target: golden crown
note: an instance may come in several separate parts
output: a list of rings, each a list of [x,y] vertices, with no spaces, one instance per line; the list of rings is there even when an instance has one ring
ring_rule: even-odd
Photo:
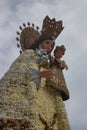
[[[41,30],[42,35],[46,35],[50,37],[53,37],[55,40],[64,28],[62,25],[62,21],[61,20],[56,22],[55,18],[51,19],[50,20],[49,16],[46,16],[44,20],[43,21],[42,32]]]
[[[50,20],[49,16],[46,16],[44,20],[43,21],[42,27],[41,31],[39,31],[39,27],[37,25],[35,29],[35,25],[33,23],[30,27],[30,23],[28,21],[27,26],[24,22],[23,24],[24,25],[19,27],[21,31],[22,32],[17,31],[17,35],[16,39],[18,43],[17,44],[18,49],[19,47],[21,48],[20,53],[21,53],[27,49],[29,49],[38,39],[41,35],[44,35],[48,37],[53,37],[51,38],[56,39],[59,34],[60,34],[64,27],[62,25],[62,21],[58,21],[56,22],[55,18],[51,19]]]
[[[35,28],[33,23],[30,27],[30,23],[28,21],[27,26],[24,22],[23,24],[23,28],[22,26],[19,27],[21,31],[22,32],[18,32],[17,30],[17,35],[19,36],[16,37],[17,43],[18,41],[17,46],[18,48],[21,47],[20,53],[21,53],[27,49],[29,49],[32,44],[39,38],[40,34],[39,30],[38,32],[39,28],[38,26]]]

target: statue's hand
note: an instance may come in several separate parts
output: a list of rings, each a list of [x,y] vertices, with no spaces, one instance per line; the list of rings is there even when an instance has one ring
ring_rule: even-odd
[[[65,62],[66,61],[62,61],[59,63],[59,67],[62,69],[66,69],[67,71],[68,67]]]
[[[41,78],[53,78],[53,76],[56,76],[55,72],[51,70],[45,70],[47,71],[43,71],[39,72],[41,73]]]

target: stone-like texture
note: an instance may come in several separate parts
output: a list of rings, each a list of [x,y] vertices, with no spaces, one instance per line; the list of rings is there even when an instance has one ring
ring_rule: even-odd
[[[6,119],[8,118],[17,119],[22,119],[20,120],[26,119],[30,121],[30,130],[44,130],[45,126],[42,122],[39,117],[39,113],[40,114],[42,118],[47,122],[49,126],[53,119],[53,115],[56,113],[58,115],[58,119],[57,119],[55,124],[54,125],[54,129],[57,130],[70,130],[69,121],[68,123],[67,114],[65,108],[64,102],[63,102],[59,92],[55,90],[55,88],[46,87],[45,83],[45,79],[42,79],[41,82],[41,86],[38,92],[35,85],[31,80],[28,72],[29,68],[33,68],[38,70],[38,65],[36,64],[37,60],[38,57],[36,56],[32,50],[27,50],[16,59],[13,63],[9,69],[5,74],[0,81],[0,116],[1,116]],[[21,130],[19,127],[17,130]]]

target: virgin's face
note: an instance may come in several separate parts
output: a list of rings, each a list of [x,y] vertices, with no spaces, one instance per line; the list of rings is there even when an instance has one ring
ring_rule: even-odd
[[[52,50],[55,43],[53,42],[55,41],[50,40],[46,40],[41,43],[41,48],[46,50],[47,53],[50,53]]]

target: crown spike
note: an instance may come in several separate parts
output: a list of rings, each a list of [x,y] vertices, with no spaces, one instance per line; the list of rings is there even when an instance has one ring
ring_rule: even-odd
[[[36,26],[36,29],[39,30],[39,26]]]
[[[26,25],[27,24],[23,23],[23,26],[26,27]]]
[[[20,46],[17,42],[17,46],[19,49]]]
[[[20,50],[20,54],[22,54],[22,50]]]
[[[30,23],[28,21],[27,25],[30,26]]]
[[[20,38],[16,37],[16,40],[19,41],[19,39]]]
[[[32,22],[32,27],[34,27],[34,24]]]
[[[16,34],[17,32],[17,35],[21,35],[20,34],[17,30]]]
[[[20,30],[22,30],[22,26],[19,26]]]

